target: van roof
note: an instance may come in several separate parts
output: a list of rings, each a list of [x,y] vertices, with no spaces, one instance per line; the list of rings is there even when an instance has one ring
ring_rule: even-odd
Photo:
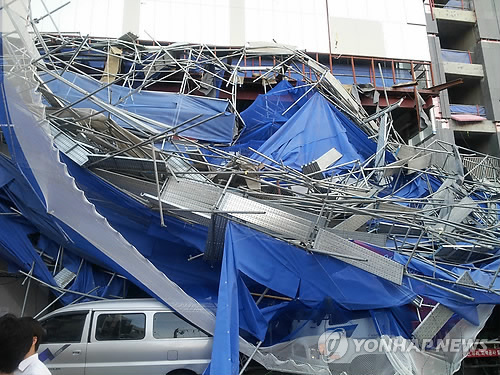
[[[152,298],[143,298],[139,299],[115,299],[103,300],[91,302],[87,302],[66,306],[50,313],[43,317],[44,318],[52,315],[58,313],[72,312],[86,310],[142,310],[140,311],[152,310],[172,311],[172,310],[158,301]]]

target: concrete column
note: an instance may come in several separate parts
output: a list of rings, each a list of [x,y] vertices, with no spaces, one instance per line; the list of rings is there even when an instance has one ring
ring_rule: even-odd
[[[245,30],[245,0],[230,0],[230,42],[231,46],[239,46],[243,45],[246,41]],[[255,27],[259,27],[257,24]]]
[[[124,0],[123,11],[123,15],[122,34],[126,34],[127,32],[131,32],[136,35],[139,35],[140,30],[140,16],[141,0]]]
[[[493,39],[500,40],[500,3],[496,0],[474,0],[475,11],[477,18],[477,24],[480,38],[489,39]]]
[[[480,56],[483,60],[484,74],[485,79],[482,80],[481,85],[483,94],[484,104],[486,107],[488,119],[496,122],[500,121],[500,72],[498,68],[498,63],[500,60],[500,43],[496,42],[480,41]]]
[[[429,46],[430,50],[432,65],[433,73],[436,85],[441,84],[446,82],[446,79],[443,62],[441,55],[440,39],[436,36],[432,35],[428,35]],[[440,106],[443,119],[444,118],[450,118],[451,116],[449,104],[449,98],[447,90],[441,91],[439,96],[440,100]]]

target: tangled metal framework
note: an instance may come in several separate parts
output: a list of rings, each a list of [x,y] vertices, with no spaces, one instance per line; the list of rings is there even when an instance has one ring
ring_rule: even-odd
[[[400,102],[369,115],[327,68],[303,52],[275,44],[250,44],[241,48],[216,48],[205,45],[179,44],[162,45],[156,41],[151,45],[140,44],[131,33],[117,39],[97,39],[59,34],[42,34],[37,29],[35,20],[31,22],[35,44],[41,55],[30,62],[39,90],[47,104],[46,112],[55,146],[68,157],[152,209],[160,211],[162,224],[165,214],[207,226],[215,225],[215,217],[223,217],[256,229],[308,251],[332,256],[399,285],[406,276],[470,299],[452,288],[454,284],[499,295],[500,290],[493,288],[500,269],[486,271],[479,266],[499,257],[499,159],[449,144],[437,139],[420,146],[407,145],[394,128],[391,113]],[[305,88],[304,94],[282,111],[283,115],[314,91],[348,116],[368,137],[377,141],[377,151],[367,159],[337,163],[341,156],[335,149],[297,170],[250,147],[249,154],[232,150],[245,127],[239,112],[238,90],[245,85],[262,84],[266,90],[285,78]],[[235,116],[232,141],[225,145],[197,140],[182,133],[223,116],[225,111],[202,119],[200,114],[179,122],[165,123],[125,109],[121,104],[144,90],[175,88],[181,100],[195,95],[229,102],[227,111]],[[438,305],[429,306],[416,299],[417,309],[433,308],[434,322],[423,318],[413,334],[419,339],[431,338],[449,319],[451,311]],[[411,259],[417,259],[449,275],[449,279],[414,274],[407,269]],[[479,285],[451,270],[447,265],[493,274],[490,285]],[[359,245],[356,240],[408,256],[408,264],[402,265]],[[65,72],[71,72],[99,84],[96,90],[88,91],[66,78]],[[79,99],[71,101],[53,92],[50,86],[53,81],[79,93]],[[199,255],[212,262],[219,261],[223,253],[218,240],[213,238],[211,250]],[[257,350],[250,354],[270,368],[277,367],[276,363]],[[118,86],[128,88],[128,94],[113,101],[110,93]],[[319,370],[290,363],[290,371],[312,372]],[[425,188],[427,194],[406,194],[417,185]],[[389,161],[386,155],[394,155],[394,161]],[[88,109],[81,103],[93,103]]]

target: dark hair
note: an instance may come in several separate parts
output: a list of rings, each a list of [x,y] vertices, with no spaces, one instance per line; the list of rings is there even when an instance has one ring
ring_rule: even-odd
[[[19,319],[26,323],[31,327],[33,333],[32,336],[37,337],[37,341],[35,345],[35,352],[37,352],[39,347],[41,343],[45,337],[46,333],[45,329],[42,326],[37,320],[31,317],[24,317]]]
[[[33,335],[31,326],[26,322],[11,314],[7,314],[0,318],[0,372],[9,374],[15,371],[20,363],[28,352],[32,345]]]

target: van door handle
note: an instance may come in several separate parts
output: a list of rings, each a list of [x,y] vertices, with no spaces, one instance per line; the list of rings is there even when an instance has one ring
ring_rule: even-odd
[[[81,350],[75,350],[71,352],[73,353],[71,354],[76,355],[80,355],[81,354]]]

